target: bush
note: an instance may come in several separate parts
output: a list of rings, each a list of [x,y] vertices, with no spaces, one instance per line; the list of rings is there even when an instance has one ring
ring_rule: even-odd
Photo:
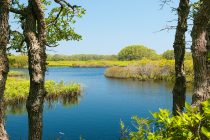
[[[118,54],[118,59],[120,60],[124,60],[122,61],[126,60],[128,61],[135,60],[140,60],[144,58],[149,59],[153,59],[151,60],[158,59],[159,57],[155,51],[144,46],[140,45],[132,45],[134,46],[129,46],[121,50]]]
[[[121,139],[124,140],[178,140],[193,140],[206,139],[210,139],[210,100],[207,101],[202,103],[202,107],[203,113],[200,113],[198,108],[193,108],[188,104],[186,104],[186,112],[182,114],[181,113],[177,116],[172,116],[170,112],[170,111],[164,109],[160,109],[160,111],[155,113],[152,113],[152,119],[146,119],[140,118],[136,116],[132,118],[133,120],[133,125],[134,127],[132,131],[128,131],[125,127],[122,121],[121,124]],[[202,127],[201,125],[200,127],[201,123],[202,121]]]
[[[162,57],[168,60],[173,60],[174,58],[174,50],[169,50],[165,51],[162,55]]]
[[[162,56],[163,58],[169,60],[174,60],[174,50],[168,50],[166,51],[162,54]],[[191,60],[192,58],[192,53],[190,52],[185,52],[185,60]]]

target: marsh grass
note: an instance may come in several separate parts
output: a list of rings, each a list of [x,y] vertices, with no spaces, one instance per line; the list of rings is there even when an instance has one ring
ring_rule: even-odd
[[[109,78],[128,79],[134,79],[143,81],[146,80],[159,80],[174,81],[175,77],[174,62],[174,60],[160,60],[156,61],[146,60],[142,60],[144,61],[139,61],[134,64],[122,67],[118,66],[111,67],[106,70],[104,74],[105,76]],[[187,60],[186,62],[185,60],[185,68],[186,78],[188,82],[192,82],[193,80],[193,65],[191,60]]]
[[[29,89],[29,80],[21,78],[17,79],[18,78],[10,78],[12,77],[8,78],[6,86],[5,94],[4,98],[6,103],[14,103],[23,102],[27,100]],[[56,99],[61,97],[65,98],[70,97],[74,97],[79,96],[81,91],[81,87],[79,84],[73,83],[68,83],[70,84],[64,83],[62,80],[60,83],[56,83],[56,82],[49,80],[51,81],[46,81],[45,87],[48,94],[47,93],[46,99]]]
[[[26,74],[22,72],[16,71],[10,71],[8,74],[9,77],[22,77],[26,76]]]
[[[60,66],[75,67],[104,67],[119,66],[126,66],[131,64],[135,64],[137,62],[135,61],[116,61],[100,60],[90,60],[88,61],[46,61],[48,62],[48,66]]]

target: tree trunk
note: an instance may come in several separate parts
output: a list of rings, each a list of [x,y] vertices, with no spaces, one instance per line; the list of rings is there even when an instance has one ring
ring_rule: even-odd
[[[186,95],[186,79],[184,71],[184,65],[185,47],[185,34],[187,30],[187,21],[190,9],[189,2],[189,0],[180,0],[179,6],[177,10],[178,12],[178,23],[176,31],[175,39],[173,47],[174,47],[175,65],[175,78],[176,76],[175,84],[173,90],[173,114],[176,115],[184,110]]]
[[[0,3],[0,139],[3,140],[8,140],[8,136],[4,127],[4,109],[5,111],[4,102],[4,94],[7,77],[7,76],[9,69],[8,59],[7,56],[6,49],[8,42],[8,33],[9,28],[8,24],[9,12],[10,1],[8,0],[1,0]]]
[[[208,53],[207,60],[207,73],[208,87],[208,95],[210,95],[210,19],[209,21],[207,31],[207,49]]]
[[[201,4],[200,8],[194,17],[194,24],[191,35],[192,37],[192,53],[193,57],[194,73],[194,91],[192,99],[192,105],[195,106],[199,106],[201,102],[207,100],[209,97],[208,88],[208,84],[207,65],[207,57],[208,53],[207,48],[207,42],[206,38],[207,34],[207,28],[208,22],[210,18],[210,1],[208,0],[201,0]]]
[[[27,107],[29,123],[29,140],[41,140],[42,138],[42,128],[43,108],[44,98],[46,94],[45,87],[44,88],[45,83],[46,59],[45,47],[44,43],[45,39],[45,31],[44,12],[43,12],[40,0],[29,0],[29,5],[27,9],[26,10],[26,16],[24,28],[24,34],[26,39],[28,50],[29,73],[30,77],[30,89],[28,98],[27,103]]]

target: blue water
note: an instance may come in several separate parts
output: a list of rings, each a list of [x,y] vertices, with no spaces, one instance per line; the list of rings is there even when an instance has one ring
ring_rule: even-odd
[[[124,121],[127,126],[131,125],[131,118],[133,115],[137,115],[141,117],[150,117],[149,111],[158,111],[159,108],[163,108],[172,109],[172,93],[171,95],[172,86],[163,82],[144,82],[128,80],[117,80],[105,78],[103,74],[105,70],[104,68],[71,68],[63,67],[65,68],[50,67],[45,78],[57,81],[63,80],[66,82],[77,82],[82,84],[83,90],[82,96],[78,104],[68,106],[64,106],[61,102],[55,102],[49,110],[47,102],[45,105],[43,123],[44,121],[43,136],[45,140],[59,138],[63,140],[79,140],[80,136],[87,140],[118,140],[120,133],[119,134],[120,129],[119,122],[120,124],[120,119]],[[12,140],[27,139],[27,112],[19,113],[8,113],[6,117],[6,128]],[[190,94],[188,91],[187,96],[187,100],[190,101]],[[27,70],[20,70],[23,71]]]

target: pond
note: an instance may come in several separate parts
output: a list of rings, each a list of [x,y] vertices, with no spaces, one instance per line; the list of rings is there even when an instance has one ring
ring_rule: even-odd
[[[76,82],[81,84],[83,88],[83,93],[79,100],[73,104],[65,104],[60,101],[56,101],[50,104],[49,103],[45,103],[43,124],[44,122],[43,133],[43,139],[49,140],[53,139],[72,140],[77,140],[81,137],[87,140],[118,140],[120,135],[120,120],[124,121],[127,126],[130,125],[132,115],[137,115],[141,117],[150,117],[150,111],[158,111],[159,108],[166,108],[171,110],[172,106],[172,93],[171,95],[172,85],[165,82],[151,82],[153,81],[144,82],[129,80],[118,80],[105,78],[103,74],[106,68],[79,68],[57,67],[50,67],[47,72],[46,79],[56,80],[54,81]],[[10,136],[10,139],[14,140],[27,139],[28,126],[27,119],[27,114],[24,110],[25,106],[23,106],[23,110],[16,110],[14,107],[13,111],[7,111],[6,120],[6,129]],[[190,101],[191,95],[189,91],[187,94],[187,100]],[[19,69],[18,70],[27,72],[25,69]]]

